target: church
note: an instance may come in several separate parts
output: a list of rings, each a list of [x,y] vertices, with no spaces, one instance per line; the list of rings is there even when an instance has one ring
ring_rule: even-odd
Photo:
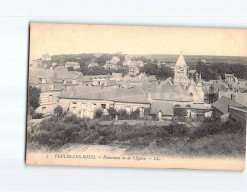
[[[205,110],[201,114],[202,116],[206,112],[211,108],[211,104],[205,104],[204,101],[203,82],[202,84],[201,73],[198,77],[194,82],[193,78],[189,78],[188,75],[189,66],[187,66],[186,62],[182,53],[182,51],[175,65],[174,74],[174,78],[169,78],[155,86],[150,87],[148,94],[148,98],[151,103],[151,114],[158,116],[159,120],[167,118],[173,118],[176,114],[177,109],[177,114],[183,112],[185,116],[189,117],[193,114],[195,117],[199,114],[198,111],[201,110]]]
[[[189,66],[187,66],[186,62],[182,53],[182,51],[176,63],[174,73],[174,85],[178,85],[181,84],[184,88],[188,95],[189,94],[193,99],[193,103],[196,104],[203,104],[204,102],[204,97],[203,86],[201,76],[201,74],[199,74],[199,77],[196,82],[191,78],[188,78],[188,72]]]

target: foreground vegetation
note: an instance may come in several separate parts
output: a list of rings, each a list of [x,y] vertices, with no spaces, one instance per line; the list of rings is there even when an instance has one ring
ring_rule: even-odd
[[[133,126],[130,125],[126,122],[122,124],[114,125],[114,121],[107,124],[102,124],[100,120],[101,119],[87,120],[79,118],[74,115],[61,117],[57,116],[53,116],[49,118],[43,119],[41,123],[35,127],[31,128],[27,133],[27,138],[28,148],[31,150],[40,150],[42,147],[50,150],[56,150],[68,144],[89,144],[126,146],[129,151],[140,151],[147,150],[151,152],[160,153],[164,155],[197,156],[228,156],[243,157],[245,153],[245,130],[244,125],[230,120],[224,123],[217,120],[207,119],[198,127],[190,128],[186,125],[173,122],[169,125],[158,126],[150,125],[148,121],[144,123]]]

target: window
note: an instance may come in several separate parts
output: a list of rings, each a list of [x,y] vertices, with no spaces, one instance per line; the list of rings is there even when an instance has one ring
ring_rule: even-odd
[[[101,104],[101,108],[104,109],[106,109],[106,104]]]
[[[42,113],[44,114],[46,111],[46,107],[42,107]]]
[[[96,104],[94,104],[96,103],[92,104],[92,109],[93,111],[96,107]]]
[[[53,95],[49,95],[49,97],[48,101],[51,102],[53,101]]]
[[[88,106],[84,103],[82,103],[81,107],[82,109],[86,109],[87,107]]]
[[[53,90],[54,89],[54,85],[52,84],[50,84],[49,87],[50,90]]]
[[[72,110],[73,114],[76,114],[76,107],[73,107],[73,112]]]

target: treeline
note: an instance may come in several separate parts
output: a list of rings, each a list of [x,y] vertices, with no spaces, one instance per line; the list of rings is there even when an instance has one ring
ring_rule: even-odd
[[[144,72],[147,75],[156,75],[156,78],[159,79],[164,80],[170,77],[173,77],[174,73],[172,69],[168,67],[163,66],[161,67],[157,67],[159,66],[155,63],[149,63],[145,65],[143,65],[145,66],[140,68],[140,72]]]
[[[202,74],[202,79],[208,80],[212,80],[219,79],[219,77],[220,75],[222,79],[225,79],[225,73],[229,74],[233,74],[238,78],[243,79],[247,79],[247,67],[246,65],[236,64],[217,63],[212,64],[206,64],[198,62],[195,68],[196,68],[197,72]]]

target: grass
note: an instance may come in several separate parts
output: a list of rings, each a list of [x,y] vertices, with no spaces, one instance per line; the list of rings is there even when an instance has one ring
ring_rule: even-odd
[[[165,125],[155,125],[147,121],[143,123],[135,123],[134,125],[130,125],[127,121],[116,125],[110,121],[103,123],[99,120],[86,120],[73,115],[62,118],[52,117],[45,119],[31,131],[28,131],[27,138],[28,148],[31,150],[39,150],[43,148],[56,151],[67,144],[84,144],[107,145],[127,146],[129,152],[146,152],[171,156],[177,155],[182,156],[199,156],[204,157],[221,156],[244,157],[245,153],[245,125],[230,120],[224,123],[217,120],[207,119],[202,124],[197,127],[189,126],[185,124],[179,124],[175,122]]]

